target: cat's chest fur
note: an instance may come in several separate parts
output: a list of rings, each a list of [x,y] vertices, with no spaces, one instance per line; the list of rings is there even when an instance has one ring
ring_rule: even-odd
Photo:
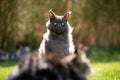
[[[52,52],[57,53],[61,56],[64,56],[68,54],[69,52],[69,38],[67,34],[66,35],[62,34],[64,35],[55,35],[51,33],[48,35],[49,39],[50,40],[45,40],[45,47],[46,51],[48,51]],[[51,45],[51,43],[52,43],[52,44]]]

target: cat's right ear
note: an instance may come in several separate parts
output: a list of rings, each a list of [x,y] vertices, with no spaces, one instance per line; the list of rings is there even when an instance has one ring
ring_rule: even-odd
[[[70,15],[72,12],[70,10],[69,12],[65,13],[63,18],[67,21],[69,19]]]
[[[55,15],[53,11],[52,12],[52,8],[49,12],[49,16],[50,20],[54,19],[55,17]]]

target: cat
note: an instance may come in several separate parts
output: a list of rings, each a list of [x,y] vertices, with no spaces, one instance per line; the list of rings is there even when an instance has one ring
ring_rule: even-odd
[[[28,55],[24,57],[21,60],[15,68],[10,74],[7,78],[7,80],[87,80],[88,73],[90,72],[91,66],[90,68],[90,63],[88,62],[87,57],[83,57],[83,51],[81,54],[81,51],[79,52],[78,48],[76,54],[69,54],[63,58],[60,58],[58,55],[50,53],[46,53],[46,55],[38,56],[40,54],[36,53],[34,54]],[[84,59],[85,58],[87,59]]]
[[[49,12],[49,19],[47,23],[46,24],[47,28],[47,32],[43,35],[43,39],[40,45],[39,51],[40,55],[42,52],[43,54],[47,52],[58,53],[58,55],[62,57],[68,55],[68,53],[74,53],[74,46],[72,36],[72,31],[73,29],[70,25],[68,21],[69,17],[71,13],[72,12],[68,12],[63,15],[64,16],[59,16],[55,14],[51,9]]]
[[[80,44],[81,45],[79,45],[75,47],[75,51],[74,54],[71,54],[62,59],[62,62],[68,63],[67,64],[71,69],[72,71],[70,72],[74,74],[71,75],[77,75],[79,77],[77,78],[72,79],[74,80],[88,80],[88,77],[87,77],[89,73],[92,73],[93,72],[93,68],[92,70],[90,63],[90,60],[87,58],[86,53],[85,53],[88,48],[89,47],[84,46]],[[75,71],[75,74],[74,73]]]

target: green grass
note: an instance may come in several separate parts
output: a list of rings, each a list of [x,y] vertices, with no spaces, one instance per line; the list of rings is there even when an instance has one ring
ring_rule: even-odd
[[[89,80],[120,80],[120,51],[119,47],[118,49],[108,48],[110,49],[100,48],[93,48],[89,50],[88,49],[87,54],[91,61],[91,65],[93,69],[92,75],[91,73],[89,76]]]
[[[0,62],[0,80],[5,80],[7,76],[13,69],[16,63],[17,62]]]
[[[93,69],[92,75],[91,73],[89,76],[90,80],[120,80],[120,62],[108,62],[104,63],[98,62],[100,63],[92,63]]]
[[[87,52],[87,55],[91,62],[91,67],[92,65],[93,70],[92,74],[89,75],[89,80],[120,80],[120,50],[118,49],[113,49],[109,48],[111,49],[97,48],[92,48],[91,50],[90,48]],[[0,80],[5,80],[6,76],[12,71],[16,63],[17,62],[0,62]]]

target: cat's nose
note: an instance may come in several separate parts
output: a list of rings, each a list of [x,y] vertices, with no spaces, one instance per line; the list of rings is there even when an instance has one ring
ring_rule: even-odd
[[[62,26],[58,26],[59,29],[62,29]]]

